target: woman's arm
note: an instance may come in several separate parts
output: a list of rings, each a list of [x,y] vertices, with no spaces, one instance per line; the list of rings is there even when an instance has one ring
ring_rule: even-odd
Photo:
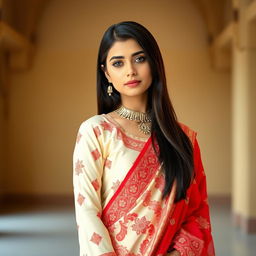
[[[99,142],[102,138],[100,134],[96,132],[95,128],[87,119],[80,127],[78,134],[73,156],[73,181],[75,202],[76,222],[77,220],[78,233],[80,248],[80,255],[95,256],[105,255],[114,256],[116,255],[113,249],[110,237],[108,231],[100,218],[102,210],[101,199],[101,187],[102,185],[101,180],[103,169],[103,154]]]

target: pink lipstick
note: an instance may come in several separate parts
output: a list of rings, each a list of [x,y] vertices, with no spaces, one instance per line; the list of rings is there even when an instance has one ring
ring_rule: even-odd
[[[135,87],[142,81],[136,80],[132,80],[128,81],[128,82],[123,85],[125,85],[129,87]]]

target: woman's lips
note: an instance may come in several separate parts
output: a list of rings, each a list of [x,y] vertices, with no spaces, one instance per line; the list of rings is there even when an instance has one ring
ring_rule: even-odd
[[[131,81],[125,84],[125,86],[131,87],[135,87],[142,81],[135,80],[133,81]]]

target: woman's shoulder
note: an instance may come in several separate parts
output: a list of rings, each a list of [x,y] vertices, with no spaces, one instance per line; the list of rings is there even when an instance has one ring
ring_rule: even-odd
[[[193,145],[195,141],[196,140],[197,132],[192,129],[188,126],[186,124],[182,123],[179,122],[179,124],[183,131],[189,138],[191,141]]]
[[[86,119],[84,119],[80,125],[80,130],[86,129],[90,129],[90,128],[92,129],[98,126],[99,127],[102,123],[104,120],[103,114],[99,115],[97,115],[91,116]]]
[[[103,115],[104,114],[99,115],[99,114],[95,115],[89,117],[83,121],[83,123],[88,124],[99,124],[104,120]]]

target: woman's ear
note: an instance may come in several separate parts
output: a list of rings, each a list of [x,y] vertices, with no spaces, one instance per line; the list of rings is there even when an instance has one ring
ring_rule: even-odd
[[[101,66],[103,73],[104,71],[105,76],[107,79],[109,83],[111,83],[111,79],[105,66],[102,64]]]

